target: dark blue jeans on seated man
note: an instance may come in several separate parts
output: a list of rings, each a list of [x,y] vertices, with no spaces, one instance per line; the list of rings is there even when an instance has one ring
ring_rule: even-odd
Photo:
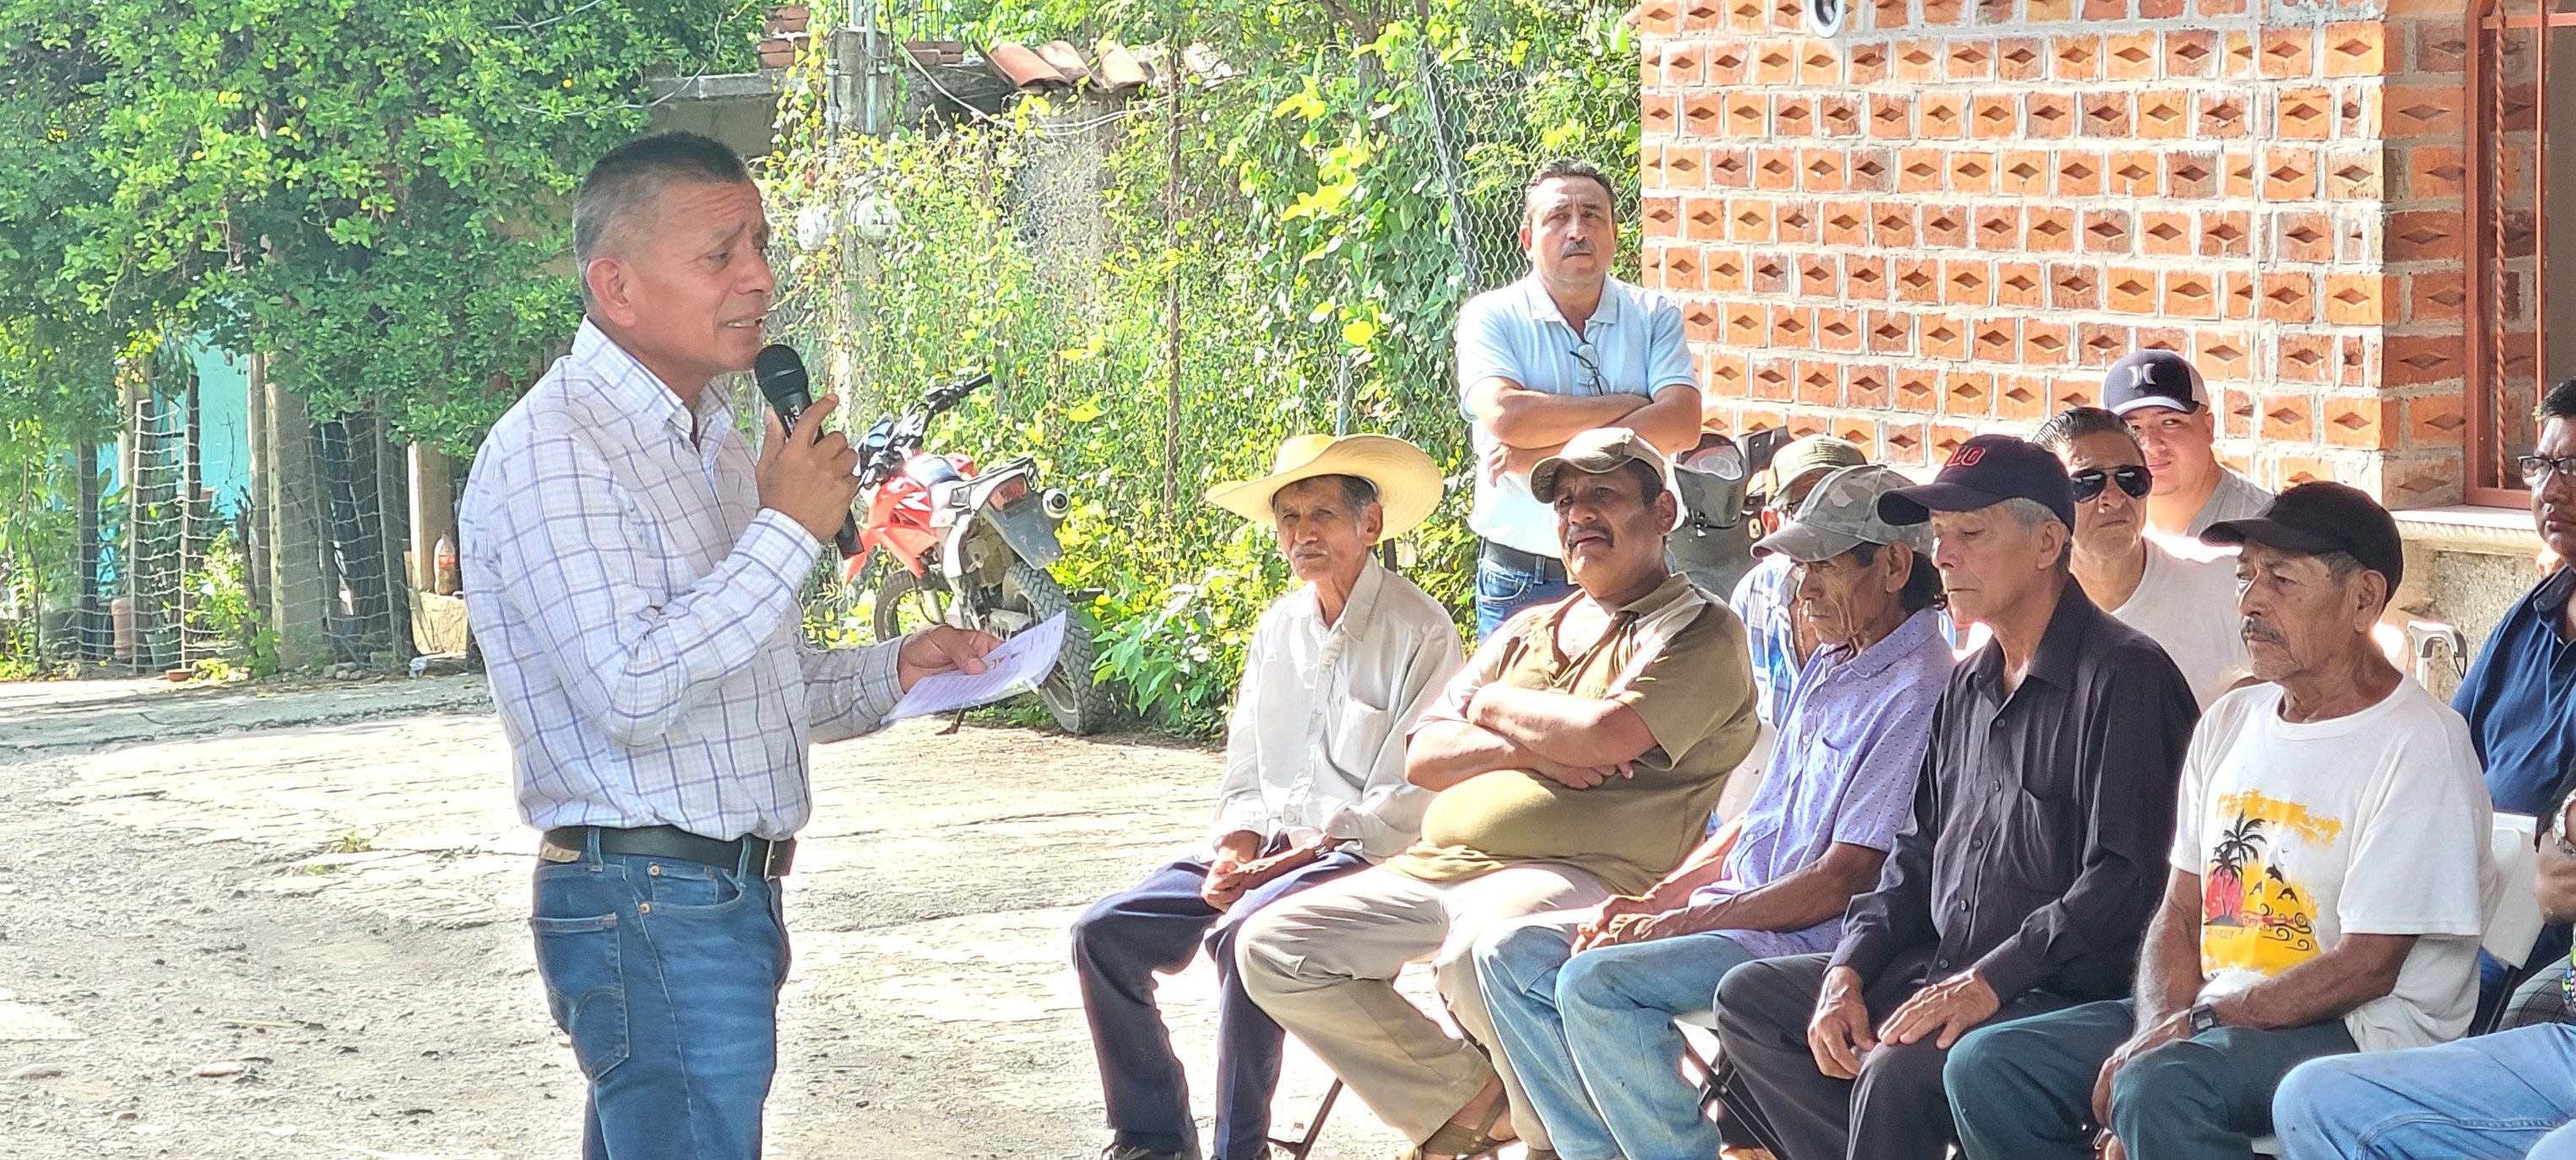
[[[1489,638],[1513,614],[1523,609],[1562,600],[1573,592],[1573,587],[1558,563],[1553,571],[1515,567],[1502,562],[1486,552],[1478,559],[1475,598],[1479,640]]]
[[[584,1160],[751,1160],[761,1153],[762,1111],[776,1063],[776,999],[791,960],[777,883],[741,865],[728,869],[674,858],[599,853],[595,836],[578,861],[539,863],[534,882],[533,928],[537,963],[553,1018],[570,1039],[588,1086],[583,1139]]]
[[[1200,892],[1211,863],[1204,858],[1181,859],[1150,873],[1138,886],[1095,903],[1072,926],[1073,959],[1103,1083],[1108,1125],[1117,1145],[1184,1154],[1195,1153],[1196,1131],[1183,1070],[1155,1002],[1156,972],[1179,972],[1203,944],[1220,979],[1215,1160],[1253,1160],[1267,1144],[1271,1100],[1281,1068],[1286,1033],[1247,996],[1237,976],[1233,940],[1244,919],[1280,898],[1367,867],[1366,859],[1347,846],[1247,892],[1224,912],[1207,905]]]

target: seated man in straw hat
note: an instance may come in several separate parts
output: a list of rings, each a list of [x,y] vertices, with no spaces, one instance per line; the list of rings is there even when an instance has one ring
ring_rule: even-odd
[[[1414,843],[1429,792],[1407,784],[1405,733],[1461,661],[1459,633],[1439,603],[1374,560],[1373,546],[1422,524],[1441,498],[1440,473],[1426,454],[1403,440],[1374,435],[1288,439],[1267,476],[1212,487],[1208,500],[1273,529],[1300,586],[1272,605],[1259,620],[1230,720],[1225,772],[1210,846],[1155,870],[1136,887],[1095,904],[1072,927],[1074,963],[1102,1076],[1111,1138],[1103,1160],[1196,1160],[1201,1156],[1183,1073],[1155,1005],[1155,973],[1180,970],[1204,940],[1221,985],[1215,1139],[1217,1160],[1254,1160],[1266,1153],[1271,1094],[1281,1066],[1284,1032],[1245,995],[1236,975],[1233,941],[1244,920],[1266,904],[1404,851]]]
[[[1731,771],[1747,756],[1758,731],[1744,629],[1732,610],[1667,567],[1666,540],[1681,518],[1670,465],[1650,442],[1625,427],[1586,431],[1531,469],[1532,493],[1551,506],[1576,593],[1512,616],[1424,714],[1406,753],[1412,783],[1437,793],[1423,814],[1422,841],[1383,865],[1318,888],[1253,916],[1238,941],[1243,988],[1328,1065],[1381,1119],[1407,1136],[1416,1158],[1477,1156],[1516,1136],[1545,1158],[1549,1142],[1501,1052],[1467,952],[1482,933],[1536,912],[1585,907],[1651,887],[1694,847]],[[1393,981],[1406,963],[1427,959],[1455,1024],[1485,1050],[1451,1034],[1394,989]]]

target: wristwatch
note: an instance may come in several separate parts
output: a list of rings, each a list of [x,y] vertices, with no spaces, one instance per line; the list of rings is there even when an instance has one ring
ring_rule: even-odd
[[[2191,1033],[2195,1036],[2205,1033],[2221,1025],[2213,1006],[2205,1002],[2193,1005],[2187,1012]]]

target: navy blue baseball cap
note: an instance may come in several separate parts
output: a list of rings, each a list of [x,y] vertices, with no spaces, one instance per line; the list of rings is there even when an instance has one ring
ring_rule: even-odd
[[[2144,407],[2163,407],[2182,412],[2195,412],[2205,409],[2207,392],[2203,378],[2189,360],[2172,351],[2155,349],[2138,351],[2116,362],[2104,374],[2101,406],[2119,416]]]
[[[2017,498],[2030,499],[2049,509],[2071,530],[2075,523],[2071,485],[2066,469],[2054,454],[2022,439],[2003,435],[1982,435],[1967,440],[1953,452],[1932,483],[1897,489],[1884,494],[1877,499],[1880,517],[1893,526],[1926,523],[1933,511],[1973,511]]]

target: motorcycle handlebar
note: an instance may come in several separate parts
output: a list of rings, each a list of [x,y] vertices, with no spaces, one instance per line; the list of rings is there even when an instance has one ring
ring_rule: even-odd
[[[924,395],[927,415],[935,415],[947,409],[977,390],[991,383],[993,379],[991,372],[984,372],[967,378],[933,388]]]
[[[880,422],[890,424],[885,443],[876,447],[860,473],[862,486],[871,486],[897,471],[918,444],[929,420],[993,381],[991,372],[982,372],[970,377],[934,387],[924,393],[922,410],[906,414],[898,420]]]

